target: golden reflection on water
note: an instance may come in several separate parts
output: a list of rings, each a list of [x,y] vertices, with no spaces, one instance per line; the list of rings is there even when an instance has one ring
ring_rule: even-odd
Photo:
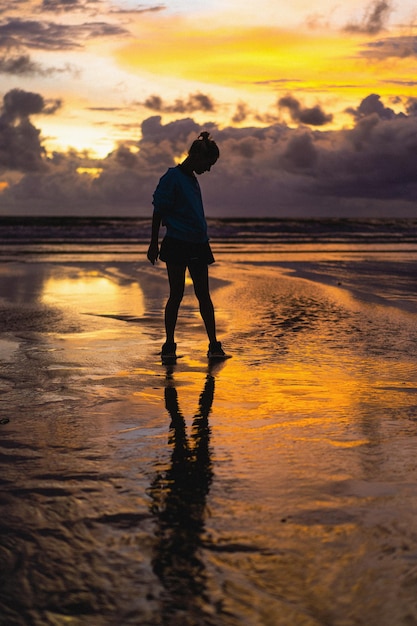
[[[400,385],[407,370],[410,377],[410,367],[406,361],[368,358],[349,349],[343,354],[323,347],[320,335],[316,335],[305,347],[302,340],[290,347],[285,355],[278,355],[275,362],[261,362],[256,366],[245,364],[245,358],[236,354],[230,359],[219,377],[212,419],[215,436],[215,450],[229,458],[231,475],[248,483],[246,488],[255,493],[261,507],[272,499],[282,499],[284,512],[293,507],[322,507],[320,485],[349,480],[354,476],[358,479],[369,480],[387,471],[389,460],[384,451],[399,415],[402,419],[415,410],[415,395],[409,382]],[[325,494],[326,506],[340,506],[340,498]]]
[[[80,270],[73,275],[64,274],[51,276],[45,281],[41,299],[43,303],[48,304],[64,303],[68,305],[83,307],[83,311],[98,314],[123,314],[127,313],[138,316],[143,315],[145,308],[143,292],[138,282],[130,281],[120,285],[117,280],[103,275],[97,271],[86,271]]]

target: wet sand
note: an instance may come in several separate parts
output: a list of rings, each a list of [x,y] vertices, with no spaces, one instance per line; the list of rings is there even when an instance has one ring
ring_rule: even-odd
[[[36,625],[244,626],[396,626],[417,624],[417,314],[404,293],[384,300],[369,277],[358,291],[358,276],[344,268],[342,286],[336,275],[324,277],[307,258],[297,265],[221,255],[210,275],[220,338],[232,359],[209,368],[206,357],[207,343],[190,284],[181,310],[177,336],[179,358],[175,367],[162,366],[158,352],[163,341],[162,315],[167,289],[164,266],[139,261],[83,260],[71,257],[3,263],[0,272],[0,407],[0,626]]]

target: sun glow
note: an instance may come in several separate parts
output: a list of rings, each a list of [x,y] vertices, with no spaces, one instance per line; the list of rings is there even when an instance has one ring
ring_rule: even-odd
[[[62,119],[62,122],[58,117],[52,121],[48,119],[43,124],[44,145],[49,153],[58,152],[65,152],[69,150],[74,150],[81,153],[87,151],[91,157],[104,158],[114,149],[115,140],[111,137],[108,128],[97,127],[76,121]]]

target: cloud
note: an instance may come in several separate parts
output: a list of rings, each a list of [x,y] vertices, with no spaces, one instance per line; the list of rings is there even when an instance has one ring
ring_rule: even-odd
[[[40,94],[28,92],[18,89],[14,89],[6,94],[3,99],[2,118],[12,122],[19,118],[25,118],[32,114],[40,113],[44,106],[44,99]]]
[[[79,72],[68,64],[61,68],[51,67],[45,67],[31,59],[30,55],[23,54],[21,55],[12,56],[6,55],[0,58],[0,73],[21,76],[50,76],[61,73],[69,73],[75,75]]]
[[[382,120],[374,114],[360,120],[354,129],[345,135],[346,142],[336,153],[325,155],[321,162],[321,167],[318,172],[317,189],[324,194],[330,193],[336,197],[369,199],[375,202],[379,200],[392,201],[392,214],[397,216],[396,205],[403,201],[410,201],[410,206],[417,201],[417,182],[414,155],[417,149],[417,119],[407,117]]]
[[[27,112],[41,112],[44,102],[33,94],[29,94],[28,100],[18,102],[16,110],[12,105],[13,97],[4,98],[3,110],[0,116],[0,170],[10,170],[31,171],[43,169],[45,165],[43,148],[40,141],[40,131],[35,128],[28,119]],[[13,123],[19,118],[19,123]]]
[[[18,89],[14,89],[5,94],[0,112],[0,170],[18,170],[22,172],[46,170],[45,151],[41,143],[39,130],[33,125],[29,119],[31,115],[42,114],[50,115],[56,112],[62,105],[61,100],[47,101],[39,94]]]
[[[42,112],[42,114],[48,115],[52,115],[58,111],[62,106],[62,101],[59,97],[58,99],[53,99],[45,100],[45,103]]]
[[[165,5],[157,5],[143,6],[139,5],[137,8],[119,9],[111,9],[109,13],[124,14],[136,14],[151,13],[158,12],[167,10]]]
[[[283,163],[285,168],[294,171],[298,171],[312,168],[316,164],[318,157],[317,150],[314,145],[314,141],[312,135],[308,132],[301,132],[303,133],[293,135],[290,139],[283,153]]]
[[[114,155],[117,162],[123,167],[128,169],[132,169],[136,166],[138,162],[138,158],[136,154],[132,153],[130,149],[126,146],[122,145],[119,146]]]
[[[315,126],[321,126],[331,122],[333,118],[333,114],[326,114],[319,105],[309,108],[303,108],[298,100],[291,96],[286,96],[279,99],[278,106],[289,110],[292,120],[296,122],[300,122],[304,124]]]
[[[5,94],[3,100],[3,104],[1,112],[1,119],[13,122],[27,118],[31,115],[43,113],[48,115],[56,112],[62,105],[62,101],[58,99],[50,101],[46,101],[40,94],[26,91],[19,89],[14,89]]]
[[[261,127],[220,127],[213,123],[202,125],[187,116],[165,124],[159,114],[143,120],[140,139],[118,146],[104,159],[92,159],[74,152],[55,154],[48,159],[43,152],[38,130],[29,126],[33,143],[20,138],[27,153],[32,154],[33,162],[8,163],[12,167],[19,167],[22,174],[20,180],[9,185],[1,195],[2,212],[28,213],[28,206],[36,214],[56,213],[86,215],[141,215],[150,217],[152,194],[160,177],[188,148],[202,130],[209,130],[220,147],[221,158],[210,173],[199,177],[208,216],[343,217],[395,216],[414,215],[417,198],[417,182],[415,160],[417,149],[417,100],[410,98],[405,104],[405,113],[396,114],[375,94],[369,94],[354,110],[354,128],[327,131],[302,125],[293,129],[281,122]],[[6,131],[20,133],[26,130],[30,115],[45,113],[49,105],[38,94],[8,93],[3,107],[0,144],[4,145],[4,130],[8,115],[14,118],[14,123],[6,123]],[[9,151],[9,155],[22,155],[21,145]],[[93,176],[79,172],[98,172]],[[4,153],[0,152],[2,161],[4,167]]]
[[[265,85],[276,86],[281,87],[287,85],[288,83],[295,84],[299,83],[300,84],[300,86],[303,81],[300,79],[293,77],[290,77],[286,78],[275,78],[266,80],[254,81],[253,80],[253,84],[258,85]]]
[[[409,98],[406,104],[406,110],[408,115],[411,116],[416,116],[417,118],[417,98]]]
[[[245,102],[239,102],[236,107],[236,111],[232,118],[232,122],[238,124],[242,123],[250,116],[251,112],[250,108],[248,106]]]
[[[13,57],[7,56],[0,57],[0,73],[20,75],[33,75],[42,73],[42,69],[40,65],[32,61],[29,55],[21,55]]]
[[[180,113],[178,114],[192,113],[197,111],[210,112],[215,112],[216,106],[212,98],[208,95],[198,92],[194,94],[190,94],[186,100],[178,99],[172,104],[166,104],[160,96],[156,95],[152,95],[143,102],[144,107],[159,113]]]
[[[82,3],[78,0],[42,0],[42,10],[60,11],[65,10],[63,11],[68,11],[80,8],[80,5],[85,6],[87,3]]]
[[[167,168],[175,163],[175,159],[183,155],[200,132],[202,127],[191,118],[185,118],[164,124],[161,123],[162,118],[158,115],[145,119],[142,123],[141,128],[142,136],[138,144],[139,149],[140,161],[143,167],[151,170],[154,176],[160,175],[161,168]],[[209,124],[204,127],[209,131],[216,126]]]
[[[0,14],[8,12],[13,8],[14,10],[15,8],[20,9],[21,4],[22,5],[27,5],[28,1],[29,0],[15,0],[11,5],[10,0],[0,0]]]
[[[365,10],[365,14],[360,22],[354,22],[350,23],[344,28],[345,32],[354,33],[362,33],[370,35],[375,35],[385,29],[389,16],[392,10],[391,4],[386,0],[375,0],[369,4]]]
[[[121,107],[115,107],[99,106],[101,107],[95,106],[97,107],[88,107],[89,112],[90,111],[103,112],[115,112],[121,111],[125,110]]]
[[[10,19],[0,25],[0,46],[7,49],[18,48],[22,46],[34,49],[55,50],[67,50],[76,48],[80,45],[74,41],[71,29],[65,25],[50,23],[46,23],[32,20]],[[79,36],[79,30],[77,32]]]
[[[370,42],[366,45],[365,49],[361,50],[360,56],[371,59],[380,60],[395,58],[405,59],[417,56],[417,36],[408,36],[402,36],[390,37]]]
[[[355,109],[351,108],[346,109],[346,112],[352,115],[357,120],[359,120],[370,115],[375,114],[381,119],[390,120],[399,117],[404,117],[403,113],[396,114],[393,109],[384,106],[378,94],[371,94],[363,99],[359,106]]]
[[[79,10],[84,10],[92,5],[97,4],[94,0],[91,2],[88,0],[80,1],[82,0],[42,0],[40,9],[44,11],[52,11],[57,12]]]
[[[50,22],[13,18],[0,23],[0,48],[8,49],[25,47],[31,49],[55,51],[62,50],[71,50],[83,47],[85,40],[93,38],[118,36],[128,34],[127,30],[119,26],[102,22],[93,22],[76,25],[61,24]]]
[[[150,96],[143,102],[136,103],[156,113],[165,114],[192,114],[196,112],[205,113],[217,113],[219,107],[213,98],[209,95],[198,92],[190,95],[185,99],[176,99],[173,103],[168,103],[163,100],[161,96],[155,94]],[[233,124],[241,124],[252,118],[258,122],[266,124],[274,122],[278,120],[277,114],[259,113],[242,101],[237,103],[235,110],[231,120]],[[313,108],[309,116],[309,110],[300,112],[305,119],[311,119],[311,122],[305,122],[312,124],[319,119],[317,114]]]
[[[312,215],[340,215],[340,206],[344,207],[344,216],[362,215],[365,205],[369,215],[385,211],[398,216],[401,207],[413,215],[417,198],[417,182],[414,156],[417,151],[417,117],[408,115],[386,115],[386,108],[379,98],[366,99],[358,107],[361,113],[354,128],[331,131],[311,130],[305,127],[292,129],[284,124],[275,124],[261,128],[207,127],[220,147],[221,154],[219,162],[209,175],[200,177],[208,215],[267,215],[271,216]],[[158,115],[143,122],[137,162],[131,168],[131,172],[149,173],[144,190],[152,194],[152,182],[156,183],[164,169],[174,163],[174,158],[183,152],[204,127],[187,118],[164,125]],[[414,112],[415,102],[410,100],[407,105]]]

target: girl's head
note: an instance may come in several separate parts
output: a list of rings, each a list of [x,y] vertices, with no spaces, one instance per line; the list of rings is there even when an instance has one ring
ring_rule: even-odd
[[[215,164],[220,155],[219,149],[217,145],[210,137],[210,133],[204,130],[192,144],[188,152],[190,161],[191,159],[195,165],[194,170],[198,173],[202,173],[205,171],[210,171],[211,166]]]

